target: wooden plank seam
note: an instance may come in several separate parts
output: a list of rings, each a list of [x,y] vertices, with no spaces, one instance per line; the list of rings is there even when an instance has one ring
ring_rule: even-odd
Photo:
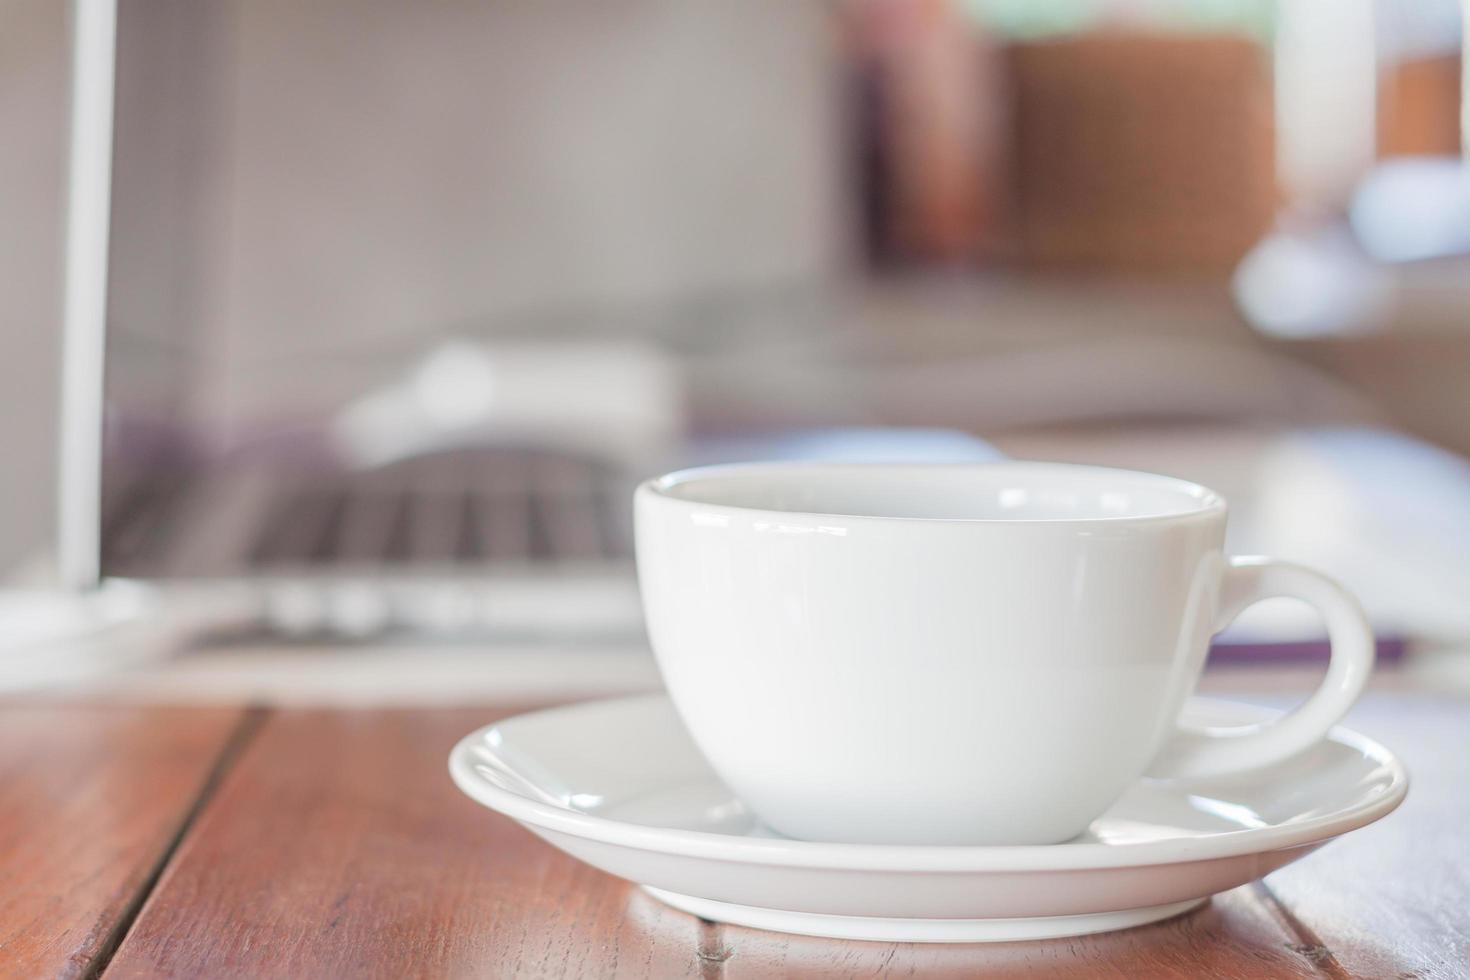
[[[199,790],[141,885],[104,940],[92,962],[73,975],[82,980],[96,980],[103,975],[116,952],[139,917],[181,844],[225,778],[264,724],[271,710],[262,706],[249,706],[227,740],[200,785]]]

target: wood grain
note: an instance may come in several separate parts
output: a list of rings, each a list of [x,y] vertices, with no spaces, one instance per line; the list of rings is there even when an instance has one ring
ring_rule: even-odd
[[[563,856],[504,818],[489,813],[460,795],[445,771],[448,751],[461,736],[506,711],[432,711],[284,712],[271,716],[196,822],[112,962],[107,977],[450,977],[454,976],[659,977],[699,973],[699,920],[663,908],[620,882]]]
[[[456,738],[506,710],[294,711],[270,715],[195,820],[107,970],[107,976],[479,976],[744,978],[774,976],[833,977],[888,975],[1031,977],[1464,977],[1470,957],[1470,856],[1467,851],[1470,721],[1463,702],[1394,693],[1370,695],[1352,721],[1400,752],[1414,769],[1415,785],[1406,806],[1381,824],[1339,842],[1262,882],[1219,896],[1208,907],[1164,923],[1113,934],[1046,942],[964,946],[857,943],[795,937],[708,923],[666,908],[629,886],[563,856],[518,827],[462,798],[443,771],[446,754]]]
[[[0,709],[0,977],[84,976],[112,949],[139,899],[167,854],[222,754],[245,717],[243,710],[9,704]]]
[[[1305,936],[1332,958],[1329,964],[1347,975],[1396,978],[1470,977],[1470,702],[1456,698],[1398,694],[1371,694],[1348,716],[1351,726],[1391,748],[1409,767],[1411,783],[1408,797],[1400,809],[1381,822],[1343,838],[1269,877],[1269,886],[1295,918]]]
[[[494,716],[486,711],[283,712],[270,719],[194,826],[113,962],[107,976],[723,976],[844,976],[887,972],[1048,976],[1316,976],[1314,965],[1268,901],[1246,888],[1171,922],[1116,935],[1053,942],[961,947],[875,944],[804,939],[716,925],[667,909],[630,886],[585,867],[461,797],[444,774],[444,760],[455,739]]]

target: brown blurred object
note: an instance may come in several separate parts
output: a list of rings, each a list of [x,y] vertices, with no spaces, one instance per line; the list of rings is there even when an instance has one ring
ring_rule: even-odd
[[[870,230],[870,246],[879,259],[957,260],[972,257],[985,241],[995,208],[1000,105],[996,53],[955,0],[865,0],[852,9],[855,36],[869,100],[865,151],[874,154],[880,163],[868,176],[867,192],[877,227]]]
[[[1012,46],[1008,63],[1013,102],[1016,228],[1023,260],[1029,263],[1124,272],[1226,274],[1270,226],[1275,208],[1273,116],[1266,55],[1254,41],[1239,37],[1106,33]]]
[[[1461,102],[1461,58],[1456,55],[1443,55],[1403,61],[1385,68],[1379,82],[1377,149],[1380,157],[1412,155],[1459,156],[1461,152],[1460,114]]]

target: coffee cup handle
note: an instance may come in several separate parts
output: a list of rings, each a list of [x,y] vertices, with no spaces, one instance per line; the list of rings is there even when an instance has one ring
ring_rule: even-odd
[[[1201,728],[1180,722],[1178,731],[1146,773],[1155,778],[1187,778],[1220,775],[1269,765],[1298,754],[1322,739],[1350,708],[1363,689],[1375,659],[1374,636],[1358,601],[1334,580],[1312,568],[1262,557],[1231,557],[1226,570],[1215,631],[1225,627],[1250,605],[1271,597],[1299,598],[1315,607],[1324,619],[1330,643],[1330,660],[1324,681],[1305,703],[1277,720],[1248,728]]]

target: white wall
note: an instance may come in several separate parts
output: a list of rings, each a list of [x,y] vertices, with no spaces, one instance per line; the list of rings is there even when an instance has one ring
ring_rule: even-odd
[[[60,332],[61,195],[66,123],[66,4],[53,0],[0,0],[0,462],[0,573],[50,544],[54,522],[55,427],[58,390],[56,369]]]

